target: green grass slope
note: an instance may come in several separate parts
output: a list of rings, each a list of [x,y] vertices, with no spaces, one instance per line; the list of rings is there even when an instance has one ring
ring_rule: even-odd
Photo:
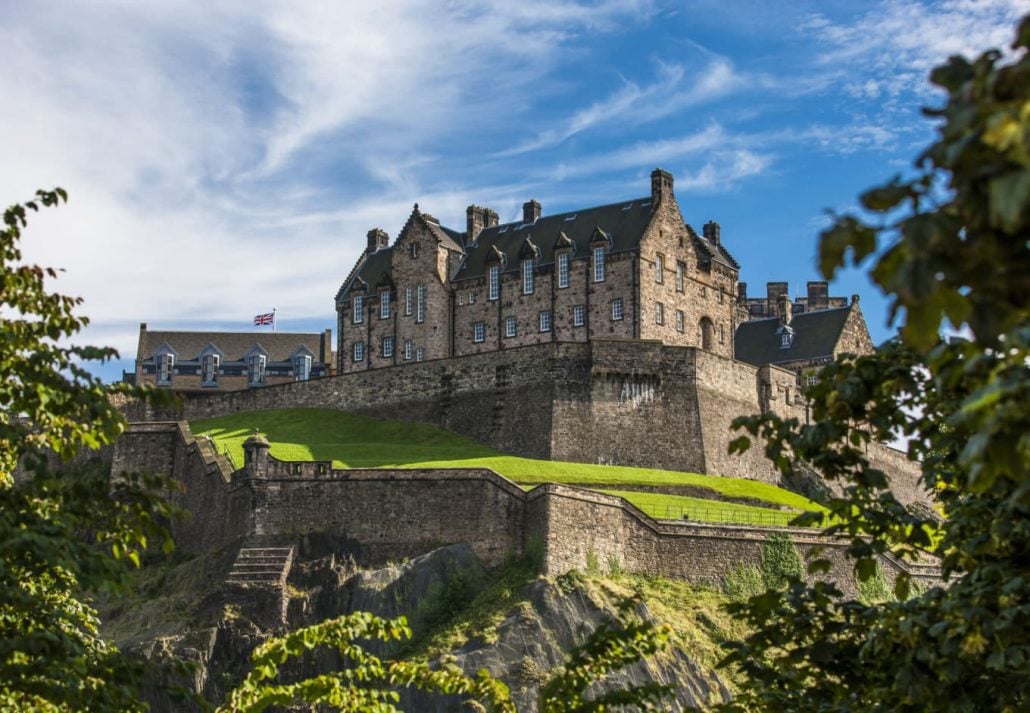
[[[285,409],[239,413],[217,418],[195,421],[190,424],[193,433],[212,437],[220,451],[227,450],[237,464],[243,462],[242,444],[257,429],[271,441],[271,455],[282,460],[330,460],[340,468],[410,468],[487,467],[524,486],[548,482],[591,486],[624,497],[649,514],[659,517],[682,517],[719,522],[785,524],[794,514],[778,509],[784,506],[794,511],[820,509],[818,505],[799,495],[766,483],[742,479],[653,469],[540,460],[506,455],[470,439],[429,425],[373,419],[328,409]],[[710,490],[714,495],[754,499],[771,505],[766,508],[673,495],[625,490],[619,486],[690,486]]]

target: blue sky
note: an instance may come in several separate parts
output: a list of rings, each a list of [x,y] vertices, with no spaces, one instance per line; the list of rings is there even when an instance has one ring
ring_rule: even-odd
[[[380,226],[395,237],[414,204],[461,230],[467,204],[489,205],[511,220],[530,197],[541,201],[545,214],[645,195],[654,166],[672,171],[683,216],[695,227],[716,219],[754,295],[770,280],[787,280],[796,294],[815,273],[815,239],[828,210],[852,210],[861,190],[903,171],[933,136],[917,107],[941,101],[926,81],[929,69],[951,55],[1007,45],[1030,0],[974,0],[779,3],[738,0],[680,2],[617,0],[584,3],[420,1],[366,3],[6,1],[0,31],[0,137],[0,199],[6,204],[29,197],[36,187],[60,185],[70,192],[70,204],[33,220],[23,245],[28,259],[66,269],[55,287],[85,298],[83,310],[93,320],[82,341],[117,347],[126,358],[101,370],[110,379],[132,361],[140,321],[162,329],[247,329],[254,314],[277,308],[284,332],[335,327],[333,296],[364,246],[367,229]],[[875,341],[889,337],[885,303],[860,272],[841,275],[833,294],[859,293]]]

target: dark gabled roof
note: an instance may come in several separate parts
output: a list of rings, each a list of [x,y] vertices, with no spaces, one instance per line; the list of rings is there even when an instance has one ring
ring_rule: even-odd
[[[792,345],[787,348],[781,348],[780,322],[778,318],[773,318],[744,322],[738,326],[735,337],[735,359],[757,365],[763,365],[832,357],[850,312],[850,307],[805,312],[792,317],[790,325],[794,333]]]
[[[149,359],[164,343],[172,348],[180,361],[194,361],[208,345],[212,345],[222,352],[225,361],[240,361],[251,348],[258,345],[268,353],[270,361],[277,362],[287,361],[304,345],[319,359],[323,333],[222,332],[186,331],[153,331],[147,330],[142,332],[137,359]]]
[[[610,251],[617,252],[635,249],[649,224],[653,211],[650,197],[541,217],[529,224],[518,222],[484,228],[472,243],[466,242],[466,256],[452,279],[457,280],[479,278],[485,275],[488,264],[492,264],[495,249],[506,257],[505,271],[518,270],[520,252],[526,245],[527,237],[539,250],[538,264],[553,264],[555,247],[563,233],[574,246],[574,257],[584,257],[590,254],[590,244],[598,228],[610,238]]]
[[[687,228],[691,236],[700,256],[706,256],[712,260],[732,267],[737,270],[740,270],[740,265],[721,243],[713,243],[706,238],[699,235],[688,225]]]
[[[355,285],[363,282],[366,289],[366,294],[372,295],[382,279],[390,274],[393,249],[393,245],[370,254],[365,254],[359,261],[358,265],[341,287],[336,296],[336,301],[345,300]]]

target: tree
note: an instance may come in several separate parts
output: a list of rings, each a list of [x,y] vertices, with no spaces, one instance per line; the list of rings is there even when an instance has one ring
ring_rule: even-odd
[[[0,710],[129,710],[141,708],[132,686],[140,669],[99,636],[99,621],[84,592],[116,587],[126,574],[126,561],[139,565],[141,552],[157,537],[172,544],[161,522],[174,513],[159,495],[163,480],[129,474],[112,479],[109,469],[89,464],[68,464],[88,451],[110,443],[124,428],[124,420],[108,398],[110,391],[79,362],[117,357],[113,350],[62,345],[89,322],[74,313],[81,300],[48,291],[44,281],[58,277],[56,270],[23,263],[18,243],[30,212],[68,200],[65,191],[38,191],[35,199],[6,209],[0,234],[0,427]],[[150,397],[146,392],[116,386],[114,390]]]
[[[1030,18],[1023,18],[1009,61],[993,50],[971,62],[955,56],[932,72],[931,80],[948,92],[946,107],[925,112],[941,121],[937,140],[917,159],[915,179],[897,178],[860,196],[869,217],[842,215],[820,236],[820,269],[829,280],[842,265],[872,262],[870,276],[891,298],[891,318],[900,318],[900,336],[866,357],[845,359],[823,370],[820,383],[809,390],[813,424],[805,425],[766,414],[737,421],[750,435],[735,440],[734,449],[747,449],[753,436],[765,438],[767,453],[785,474],[801,459],[842,485],[842,495],[830,499],[828,533],[848,537],[857,576],[864,583],[876,576],[876,555],[889,549],[906,558],[928,549],[940,556],[946,585],[913,595],[907,576],[898,577],[892,602],[845,601],[835,585],[794,580],[785,591],[769,591],[733,607],[755,630],[745,641],[731,644],[724,664],[740,666],[750,680],[745,692],[723,710],[814,711],[1028,710],[1030,701],[1030,491],[1030,152]],[[890,494],[884,473],[870,467],[863,448],[871,440],[888,441],[900,434],[908,439],[908,457],[919,465],[921,482],[936,498],[945,520],[907,510]],[[970,339],[942,340],[937,335],[944,319],[972,334]],[[826,570],[824,561],[810,562],[809,571]]]

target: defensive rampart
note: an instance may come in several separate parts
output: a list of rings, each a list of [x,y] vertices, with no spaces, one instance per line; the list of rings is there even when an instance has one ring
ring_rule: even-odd
[[[152,470],[171,473],[183,488],[171,495],[175,502],[193,513],[192,519],[172,526],[179,547],[187,551],[211,550],[249,538],[292,540],[311,532],[333,534],[361,564],[369,564],[418,555],[440,545],[467,541],[489,567],[531,547],[542,547],[544,572],[555,574],[596,562],[603,568],[655,574],[699,582],[718,581],[736,565],[761,562],[762,545],[774,531],[789,534],[803,552],[819,544],[833,564],[830,574],[847,592],[855,593],[843,543],[798,528],[765,528],[656,521],[620,498],[561,485],[542,485],[528,492],[486,469],[412,470],[336,470],[327,462],[284,463],[269,456],[267,446],[250,443],[245,464],[238,471],[202,439],[194,439],[185,423],[151,423],[133,425],[116,445],[113,464],[119,470]],[[882,567],[889,580],[906,568],[918,581],[935,582],[940,577],[935,569],[884,559]]]

